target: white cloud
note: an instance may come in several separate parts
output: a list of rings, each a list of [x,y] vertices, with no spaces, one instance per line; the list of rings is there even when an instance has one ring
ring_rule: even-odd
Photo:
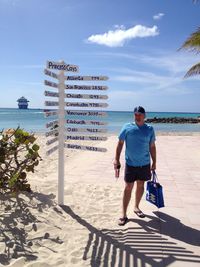
[[[163,13],[159,13],[153,16],[154,21],[155,20],[160,20],[165,14]]]
[[[114,75],[113,80],[130,83],[139,84],[145,88],[148,86],[149,89],[153,87],[153,90],[165,90],[166,88],[181,84],[183,80],[181,77],[177,76],[161,75],[150,72],[144,71],[138,71],[127,68],[123,68],[125,69],[118,69],[118,72],[120,72],[120,75],[115,76]]]
[[[135,88],[139,88],[139,91],[143,92],[147,95],[155,94],[164,95],[182,95],[191,94],[194,90],[189,86],[188,81],[184,80],[183,79],[181,75],[162,75],[151,72],[145,71],[140,71],[134,70],[130,68],[115,68],[110,70],[119,73],[119,75],[112,76],[112,80],[115,81],[126,83],[127,83],[129,87],[131,85]],[[136,93],[139,94],[138,90]]]
[[[111,30],[105,33],[101,34],[92,35],[86,40],[91,43],[95,43],[101,45],[105,45],[111,47],[122,47],[126,41],[137,38],[151,37],[156,36],[159,34],[158,27],[154,25],[153,27],[148,27],[141,25],[137,25],[128,29],[127,29],[122,25],[115,25],[116,30]]]
[[[151,66],[159,69],[160,70],[166,71],[172,74],[181,74],[183,78],[185,72],[194,64],[196,63],[196,59],[193,55],[193,54],[178,53],[162,51],[163,52],[158,52],[155,54],[150,55],[146,54],[138,53],[122,53],[106,52],[102,52],[95,55],[102,57],[102,56],[109,57],[123,58],[129,60],[134,60],[134,62],[136,62],[140,64],[145,64],[145,66]],[[192,77],[189,79],[194,79],[198,77]]]
[[[113,26],[115,27],[113,28],[125,30],[125,26],[124,25],[120,25],[117,24]]]

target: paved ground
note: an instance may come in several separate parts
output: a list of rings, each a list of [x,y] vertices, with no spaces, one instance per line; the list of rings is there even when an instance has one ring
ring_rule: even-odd
[[[132,216],[126,226],[120,228],[116,223],[117,216],[120,215],[120,211],[119,204],[121,200],[121,195],[115,193],[123,189],[123,176],[116,183],[113,175],[112,164],[116,142],[116,138],[112,138],[107,141],[108,153],[97,153],[83,152],[81,156],[75,156],[70,162],[70,171],[66,164],[66,183],[70,182],[78,183],[82,181],[86,182],[92,186],[100,184],[106,186],[111,185],[112,196],[108,205],[114,202],[112,216],[107,219],[102,226],[95,227],[95,224],[87,223],[87,214],[84,214],[84,221],[77,215],[71,217],[88,229],[91,240],[89,238],[85,253],[90,254],[88,266],[126,266],[143,267],[150,266],[155,267],[159,266],[186,267],[200,266],[200,156],[200,136],[157,136],[157,151],[158,157],[157,170],[158,178],[164,189],[165,207],[159,210],[155,207],[147,202],[143,198],[141,206],[147,217],[143,220]],[[101,221],[100,214],[97,220]],[[84,160],[88,158],[89,164]],[[129,208],[129,214],[132,214]]]

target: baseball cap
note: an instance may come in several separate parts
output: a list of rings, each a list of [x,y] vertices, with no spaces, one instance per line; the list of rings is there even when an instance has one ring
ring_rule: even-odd
[[[140,113],[145,115],[145,110],[142,106],[138,106],[134,108],[134,113]]]

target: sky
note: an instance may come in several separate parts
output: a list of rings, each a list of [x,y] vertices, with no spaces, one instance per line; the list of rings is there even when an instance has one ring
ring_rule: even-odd
[[[199,61],[200,55],[187,51],[178,51],[187,37],[199,27],[200,3],[194,5],[191,0],[85,0],[0,0],[0,72],[1,76],[0,91],[0,107],[17,107],[17,99],[23,95],[30,100],[29,108],[44,108],[44,89],[51,89],[44,86],[44,70],[47,60],[58,61],[62,59],[67,63],[80,66],[78,75],[104,75],[109,76],[109,80],[100,84],[109,86],[108,95],[109,110],[123,110],[132,111],[135,106],[142,105],[147,111],[200,112],[200,80],[198,76],[184,80],[184,75],[191,66]],[[69,76],[75,73],[68,73]]]

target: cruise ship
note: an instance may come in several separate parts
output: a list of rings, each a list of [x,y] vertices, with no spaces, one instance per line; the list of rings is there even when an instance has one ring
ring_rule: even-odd
[[[17,100],[19,109],[27,109],[28,108],[28,104],[29,100],[28,100],[23,96]]]

